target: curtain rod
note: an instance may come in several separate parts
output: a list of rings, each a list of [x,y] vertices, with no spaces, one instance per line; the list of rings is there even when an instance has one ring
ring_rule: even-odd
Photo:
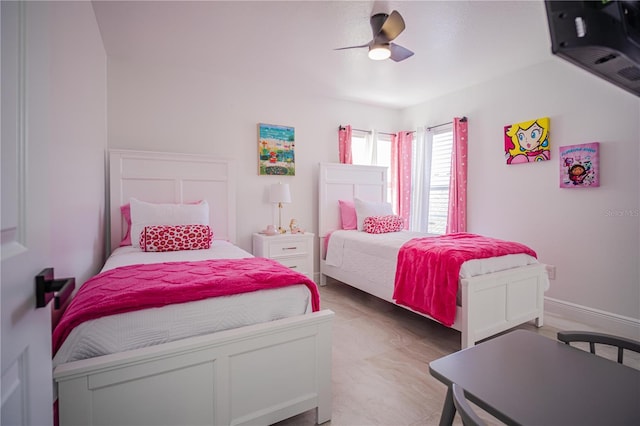
[[[449,122],[443,123],[433,126],[426,127],[426,129],[427,131],[435,128],[448,125],[453,123],[453,121]],[[460,121],[465,122],[467,121],[467,117],[465,116],[463,116],[460,120]]]
[[[359,131],[359,132],[372,133],[372,131],[370,130],[365,130],[352,128],[352,130]],[[381,132],[377,132],[377,133],[387,135],[396,135],[393,133]],[[339,126],[339,130],[343,130],[346,128],[343,126]],[[415,131],[407,131],[407,133],[415,133]]]

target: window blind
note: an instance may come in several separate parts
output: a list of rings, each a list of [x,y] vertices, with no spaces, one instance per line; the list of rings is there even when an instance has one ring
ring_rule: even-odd
[[[428,222],[427,233],[444,234],[446,230],[448,210],[450,174],[451,170],[451,158],[453,139],[453,133],[451,129],[438,132],[433,134],[431,165],[431,174],[430,181]]]

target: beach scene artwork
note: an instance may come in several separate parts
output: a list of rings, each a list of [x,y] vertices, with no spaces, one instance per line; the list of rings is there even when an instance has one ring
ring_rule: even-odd
[[[295,176],[295,131],[294,127],[261,123],[258,126],[259,175],[284,175]]]

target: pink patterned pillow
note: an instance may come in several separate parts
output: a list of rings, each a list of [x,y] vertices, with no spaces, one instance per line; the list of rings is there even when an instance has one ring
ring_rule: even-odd
[[[403,229],[404,225],[404,221],[402,217],[395,215],[387,215],[385,216],[369,216],[364,219],[363,230],[368,233],[377,234],[393,232],[397,232]]]
[[[185,250],[193,250],[206,249],[210,248],[213,235],[211,228],[207,225],[154,225],[144,227],[140,234],[140,246],[143,251],[148,252],[159,252]]]

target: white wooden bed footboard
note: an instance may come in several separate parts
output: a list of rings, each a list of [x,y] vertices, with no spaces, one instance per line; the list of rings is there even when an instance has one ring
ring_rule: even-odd
[[[334,314],[330,309],[318,312],[182,340],[142,349],[64,364],[54,369],[54,379],[58,386],[60,425],[220,425],[271,424],[316,407],[317,423],[323,423],[331,419],[331,325]]]
[[[508,330],[523,323],[534,320],[537,327],[542,327],[544,318],[543,295],[547,285],[546,272],[544,264],[535,264],[478,276],[461,280],[461,306],[457,306],[455,323],[450,327],[461,332],[461,349],[473,346],[478,341]],[[326,285],[326,277],[330,277],[411,311],[436,321],[432,317],[396,303],[392,298],[393,282],[383,288],[377,283],[370,282],[367,278],[330,266],[321,260],[321,285]]]
[[[461,341],[462,348],[473,346],[478,341],[504,331],[534,319],[537,327],[541,327],[543,323],[544,310],[543,305],[543,294],[546,289],[546,270],[544,264],[535,264],[460,280],[462,295],[461,304],[463,308],[459,307],[456,317],[456,322],[453,327],[462,332]]]

